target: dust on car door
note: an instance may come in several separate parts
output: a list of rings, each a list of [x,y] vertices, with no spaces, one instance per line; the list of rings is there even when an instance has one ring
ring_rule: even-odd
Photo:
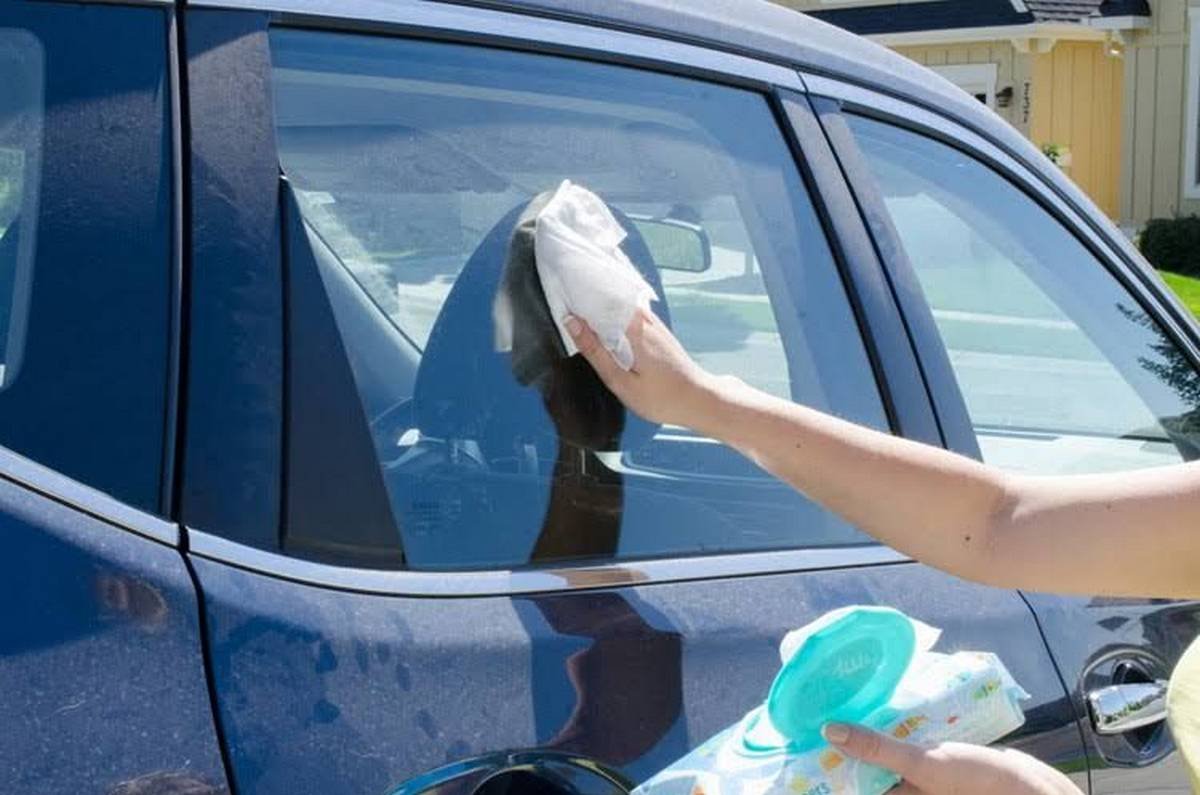
[[[166,8],[25,2],[0,4],[0,388],[0,598],[4,603],[0,627],[0,791],[33,792],[227,791],[207,688],[197,598],[170,514],[173,423],[172,309],[178,270],[175,179],[169,49],[170,11]]]

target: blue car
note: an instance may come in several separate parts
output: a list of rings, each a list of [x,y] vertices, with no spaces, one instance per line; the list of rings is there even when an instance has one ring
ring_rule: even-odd
[[[742,716],[765,697],[783,634],[838,606],[888,604],[945,631],[939,648],[995,651],[1030,695],[1024,728],[1004,741],[1058,766],[1091,793],[1185,792],[1187,784],[1164,719],[1162,683],[1200,627],[1200,605],[1164,601],[1071,598],[974,586],[904,558],[698,433],[627,416],[578,358],[559,363],[549,387],[523,387],[494,341],[493,306],[516,221],[532,198],[568,179],[603,196],[627,233],[622,248],[659,294],[654,308],[704,366],[851,420],[1027,473],[1079,473],[1162,465],[1200,456],[1200,331],[1119,231],[1037,149],[971,97],[902,57],[777,5],[656,0],[83,0],[5,0],[0,6],[0,531],[9,552],[0,559],[0,792],[121,795],[624,793]]]

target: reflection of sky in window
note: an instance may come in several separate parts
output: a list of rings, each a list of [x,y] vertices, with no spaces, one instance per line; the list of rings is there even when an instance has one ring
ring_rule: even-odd
[[[1159,419],[1176,423],[1193,408],[1177,373],[1178,352],[1107,270],[1069,233],[1025,195],[980,164],[949,147],[879,123],[855,118],[852,123],[874,168],[898,234],[925,293],[948,353],[986,460],[1013,469],[1035,472],[1087,472],[1155,465],[1181,459]]]
[[[782,397],[790,394],[786,357],[745,224],[732,195],[714,195],[706,177],[674,177],[678,195],[670,196],[655,174],[710,161],[701,171],[723,172],[737,168],[720,149],[706,145],[706,135],[692,120],[670,111],[601,100],[395,77],[328,75],[280,68],[275,83],[281,98],[281,156],[286,171],[296,174],[305,217],[335,251],[384,312],[419,346],[423,348],[456,276],[495,221],[528,197],[554,187],[565,175],[604,195],[620,210],[662,216],[683,202],[713,242],[712,268],[702,273],[663,271],[663,280],[677,335],[703,365],[716,371],[736,373],[748,382]],[[347,165],[330,161],[327,147],[306,151],[296,138],[315,129],[305,124],[334,112],[352,124],[404,121],[407,128],[418,128],[430,156],[412,164],[424,172],[416,189],[410,179],[394,179],[403,191],[369,183],[377,177],[346,178]],[[438,191],[438,174],[472,182],[466,161],[476,165],[480,190]],[[314,88],[339,88],[328,100],[313,102]],[[347,88],[371,91],[373,103],[358,102]],[[557,170],[561,163],[570,163],[571,172]],[[322,190],[302,190],[310,183]]]

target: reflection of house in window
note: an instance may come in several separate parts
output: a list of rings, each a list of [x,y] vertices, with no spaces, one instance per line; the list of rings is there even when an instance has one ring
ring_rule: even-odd
[[[977,64],[962,64],[942,66],[935,65],[930,68],[971,95],[990,108],[996,108],[996,90],[998,67],[997,63],[979,63]]]
[[[1187,18],[1199,16],[1200,6],[1181,0],[851,0],[773,0],[882,44],[937,72],[994,111],[1040,148],[1050,145],[1065,155],[1057,165],[1108,214],[1131,227],[1152,217],[1200,210],[1200,160],[1193,145],[1187,150],[1194,161],[1185,166],[1180,113],[1185,91]],[[1180,207],[1192,194],[1181,196],[1178,173],[1186,173],[1197,201],[1196,207]],[[1193,113],[1185,127],[1193,135],[1200,115]]]

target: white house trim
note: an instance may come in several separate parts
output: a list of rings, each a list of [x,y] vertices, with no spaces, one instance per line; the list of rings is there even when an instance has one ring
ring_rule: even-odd
[[[1107,30],[1087,25],[1064,23],[1033,23],[1024,25],[998,26],[877,34],[866,37],[887,47],[1013,40],[1034,40],[1105,41]]]
[[[1045,54],[1051,52],[1056,42],[1056,39],[1044,38],[1038,38],[1032,39],[1024,38],[1010,39],[1011,44],[1018,53],[1023,54]]]
[[[1197,150],[1199,144],[1197,127],[1200,122],[1200,14],[1191,9],[1188,21],[1189,35],[1187,89],[1184,120],[1185,138],[1184,169],[1181,176],[1183,195],[1189,199],[1200,199],[1200,175],[1197,170],[1200,165],[1200,154]]]
[[[1085,23],[1091,27],[1109,30],[1124,30],[1147,29],[1151,27],[1151,21],[1147,16],[1127,16],[1099,17],[1088,18]]]
[[[959,87],[973,95],[983,94],[986,98],[986,105],[990,108],[995,108],[995,97],[998,72],[998,65],[993,63],[975,64],[939,65],[928,67]]]

